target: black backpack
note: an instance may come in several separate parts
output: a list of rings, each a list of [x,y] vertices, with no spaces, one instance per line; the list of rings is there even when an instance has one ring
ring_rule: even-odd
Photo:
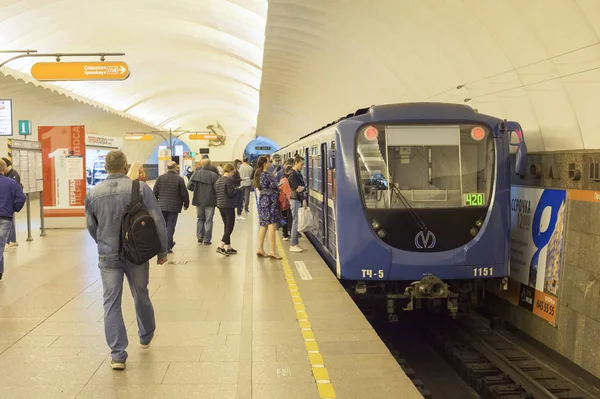
[[[131,203],[127,207],[123,216],[121,230],[121,259],[125,258],[132,263],[136,265],[141,265],[150,260],[160,252],[161,245],[154,219],[150,215],[140,201],[140,184],[138,180],[133,180],[132,195]]]

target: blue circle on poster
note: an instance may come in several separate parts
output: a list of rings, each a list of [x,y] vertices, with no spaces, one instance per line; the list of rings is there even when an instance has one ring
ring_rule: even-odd
[[[529,285],[534,287],[537,279],[538,264],[540,252],[549,242],[555,229],[559,211],[566,198],[566,191],[562,190],[553,190],[547,189],[543,191],[535,211],[532,222],[532,240],[537,249],[531,261],[529,276]]]

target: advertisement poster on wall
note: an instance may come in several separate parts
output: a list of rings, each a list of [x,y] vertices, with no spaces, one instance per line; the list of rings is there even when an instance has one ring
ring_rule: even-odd
[[[6,100],[0,99],[0,136],[12,136],[13,132],[12,105],[12,100]]]
[[[88,192],[93,187],[102,182],[106,179],[108,174],[105,169],[105,157],[112,149],[121,149],[123,146],[123,139],[115,137],[86,133],[86,156],[85,160],[86,178],[86,184]]]
[[[121,149],[123,146],[123,140],[124,139],[110,136],[104,136],[95,134],[91,134],[87,133],[86,136],[86,146],[91,147],[100,147],[114,149]]]
[[[68,207],[83,206],[86,193],[86,182],[84,178],[86,172],[84,167],[85,163],[85,126],[40,126],[38,129],[38,136],[42,146],[42,160],[44,176],[44,188],[43,193],[45,206],[52,207],[57,206],[57,196],[68,197]],[[55,166],[57,161],[53,158],[61,154],[60,149],[66,149],[66,158],[69,158],[70,173],[67,174],[66,169],[58,175]],[[76,166],[82,169],[77,174],[78,179],[75,179],[75,171],[72,169]],[[68,192],[64,193],[58,193],[58,190],[65,186]],[[61,184],[61,180],[67,180],[68,184]]]
[[[558,300],[559,280],[565,237],[566,208],[567,190],[562,190],[512,186],[511,191],[511,238],[510,277],[511,281],[509,285],[518,291],[518,296],[512,302],[529,310],[537,316],[542,318],[555,326],[558,307]]]

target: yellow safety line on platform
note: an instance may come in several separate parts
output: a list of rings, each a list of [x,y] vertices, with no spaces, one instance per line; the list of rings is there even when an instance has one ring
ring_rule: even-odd
[[[296,317],[304,339],[308,357],[312,370],[313,376],[317,385],[319,394],[321,399],[333,399],[337,398],[334,388],[330,380],[329,374],[325,365],[316,340],[297,285],[282,243],[279,237],[277,237],[277,248],[279,253],[282,258],[282,265],[285,277],[294,307],[296,311]]]

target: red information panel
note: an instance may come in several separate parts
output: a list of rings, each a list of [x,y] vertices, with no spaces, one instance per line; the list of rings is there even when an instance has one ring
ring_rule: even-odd
[[[533,307],[533,313],[539,317],[549,322],[551,325],[556,326],[556,318],[558,307],[558,301],[556,297],[552,295],[541,292],[542,291],[535,290],[534,300]]]
[[[50,157],[51,153],[60,148],[66,148],[71,156],[81,156],[83,159],[83,166],[85,169],[85,126],[40,126],[38,129],[38,136],[42,146],[42,161],[44,181],[43,184],[44,187],[43,196],[45,206],[53,207],[57,205],[56,196],[54,163]],[[69,180],[69,206],[83,206],[86,193],[86,180]],[[82,170],[82,176],[85,176],[85,170]]]

